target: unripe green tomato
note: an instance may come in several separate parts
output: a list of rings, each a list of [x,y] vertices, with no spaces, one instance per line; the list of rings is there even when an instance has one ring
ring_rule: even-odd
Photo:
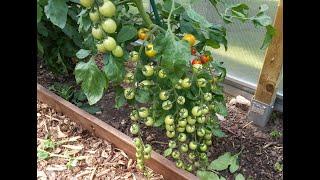
[[[197,86],[200,87],[205,87],[207,82],[206,79],[202,78],[199,78],[197,81]]]
[[[135,124],[132,124],[130,128],[130,132],[135,135],[138,134],[140,129],[138,124],[134,123]]]
[[[136,146],[136,152],[142,153],[143,151],[144,150],[142,145],[138,146]]]
[[[206,117],[204,116],[199,116],[201,117],[197,117],[197,122],[201,124],[205,123],[206,119]]]
[[[211,140],[212,138],[212,133],[210,132],[211,133],[206,133],[204,137],[206,140]]]
[[[162,107],[164,110],[168,110],[172,108],[172,102],[169,100],[167,100],[162,103]]]
[[[175,129],[175,125],[173,124],[168,125],[170,124],[166,124],[165,127],[167,131],[174,131]]]
[[[210,104],[209,107],[210,110],[214,110],[215,108],[214,104]]]
[[[106,17],[111,17],[115,15],[116,9],[115,5],[110,1],[105,1],[102,6],[99,7],[99,10],[100,14],[101,14]]]
[[[178,124],[180,127],[185,127],[187,125],[187,121],[184,117],[184,119],[179,119]]]
[[[136,51],[131,51],[129,54],[129,59],[134,62],[137,62],[140,58],[139,57],[139,53]]]
[[[137,146],[141,146],[142,144],[142,140],[139,138],[137,137],[133,139],[133,143],[137,148]]]
[[[196,116],[201,116],[202,114],[202,112],[199,106],[195,106],[192,108],[192,112],[193,116],[198,117]]]
[[[185,98],[182,96],[178,96],[177,101],[178,104],[183,105],[185,102]]]
[[[191,82],[189,78],[186,78],[182,80],[181,85],[183,88],[189,88],[191,86]]]
[[[115,21],[111,18],[108,18],[102,22],[102,25],[101,23],[102,28],[105,32],[110,34],[115,32],[117,28],[117,25]]]
[[[143,157],[143,151],[137,151],[136,154],[136,158],[138,159],[142,159]]]
[[[176,142],[172,140],[169,140],[169,145],[168,143],[169,148],[175,148],[176,146]]]
[[[187,119],[188,124],[193,125],[196,123],[196,119],[191,117],[192,116],[188,116]]]
[[[154,70],[153,66],[149,65],[145,65],[143,69],[142,70],[143,75],[147,77],[152,76],[154,72]]]
[[[139,85],[143,87],[146,86],[150,86],[154,85],[154,82],[151,80],[144,80],[140,82]]]
[[[186,153],[188,150],[188,145],[184,143],[182,145],[181,143],[180,150],[180,151]]]
[[[169,99],[169,92],[164,90],[163,90],[159,93],[159,98],[164,101],[165,100]]]
[[[91,21],[95,23],[96,22],[99,20],[99,12],[97,11],[93,11],[89,13],[89,18],[90,16]]]
[[[97,28],[92,27],[92,32],[91,32],[93,37],[98,40],[101,40],[103,38],[103,34],[104,34],[102,29],[99,25]]]
[[[195,153],[192,152],[188,154],[188,157],[190,160],[194,160],[196,157]]]
[[[181,118],[187,118],[188,116],[188,110],[186,108],[182,108],[181,110],[180,108],[179,115]]]
[[[133,121],[137,121],[139,118],[138,111],[137,110],[133,110],[130,114],[130,119]]]
[[[85,7],[88,8],[89,8],[93,5],[94,1],[95,0],[80,0],[80,4]]]
[[[115,39],[112,37],[108,36],[105,40],[104,38],[103,44],[108,51],[111,51],[115,49],[117,45]]]
[[[206,154],[207,153],[200,153],[200,159],[203,160],[207,160],[208,158]]]
[[[175,131],[166,131],[166,134],[168,138],[173,138],[175,135]]]
[[[112,54],[116,57],[122,57],[124,54],[123,50],[120,46],[116,46],[116,47],[113,51],[112,49]]]
[[[137,164],[136,167],[139,171],[143,171],[144,169],[144,165],[142,164]]]
[[[104,45],[103,43],[97,43],[96,45],[98,52],[103,53],[107,52],[107,50]]]
[[[158,76],[161,78],[166,78],[167,75],[166,74],[165,70],[161,69],[158,73]]]
[[[130,99],[129,100],[134,98],[135,97],[135,93],[133,88],[126,88],[124,91],[124,95],[126,99]]]
[[[176,129],[177,132],[181,133],[185,131],[185,127],[178,126]]]
[[[193,168],[192,164],[188,164],[187,166],[186,164],[186,169],[189,173],[190,172],[194,169]]]
[[[202,64],[196,64],[192,65],[192,71],[195,73],[197,73],[201,72],[202,68]]]
[[[204,127],[199,128],[197,130],[197,134],[199,137],[203,137],[205,135],[205,131]]]
[[[208,139],[210,140],[205,140],[205,144],[208,146],[211,146],[212,144],[212,140]]]
[[[178,160],[176,161],[176,165],[178,168],[182,168],[184,165],[182,161],[183,160]]]
[[[195,161],[197,162],[194,162],[194,166],[197,168],[201,167],[200,166],[200,162],[199,161]]]
[[[190,141],[189,146],[189,147],[191,150],[195,150],[197,147],[197,143],[194,141]]]
[[[144,159],[147,160],[151,158],[151,153],[145,153],[144,155]]]
[[[212,94],[210,93],[205,93],[204,96],[204,100],[207,101],[211,101],[212,99]]]
[[[171,155],[173,155],[171,156],[175,159],[179,159],[180,155],[180,152],[176,150],[174,150]]]
[[[204,115],[208,113],[209,111],[208,105],[207,107],[204,103],[201,107],[201,113]]]
[[[195,132],[195,125],[189,125],[189,123],[186,127],[186,132],[191,133]]]
[[[202,143],[202,144],[199,145],[200,150],[203,152],[207,151],[208,147],[207,149],[207,145]]]
[[[151,117],[147,117],[145,123],[146,126],[153,126],[154,122],[154,119]]]
[[[172,115],[168,115],[166,116],[164,121],[166,125],[170,125],[174,123],[174,119]]]
[[[137,164],[144,164],[144,160],[140,158],[141,159],[137,159]]]
[[[178,138],[179,141],[181,142],[185,142],[187,138],[186,134],[184,133],[179,133]]]
[[[127,72],[124,78],[124,82],[126,83],[130,83],[133,82],[134,78],[134,74],[132,72],[128,72],[128,74]]]
[[[138,111],[139,116],[142,118],[144,118],[148,117],[149,113],[149,112],[148,108],[144,107],[141,107]]]
[[[182,86],[180,84],[176,84],[175,87],[177,89],[182,89]]]

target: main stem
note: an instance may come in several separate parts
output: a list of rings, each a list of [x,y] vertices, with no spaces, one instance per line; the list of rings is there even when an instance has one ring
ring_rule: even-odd
[[[142,0],[133,0],[133,1],[136,5],[138,9],[140,14],[141,14],[142,18],[147,25],[148,28],[152,27],[153,23],[150,18],[148,14],[146,13],[144,8],[143,5]]]

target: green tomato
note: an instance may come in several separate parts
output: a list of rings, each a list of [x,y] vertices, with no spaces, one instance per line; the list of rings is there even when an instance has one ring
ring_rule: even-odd
[[[206,79],[202,78],[199,78],[197,81],[197,86],[200,87],[205,87],[207,82]]]
[[[129,54],[129,59],[134,62],[137,62],[140,58],[139,57],[139,53],[136,51],[131,51]]]
[[[173,124],[168,125],[170,124],[166,124],[165,127],[167,131],[174,131],[175,129],[175,125]]]
[[[158,73],[158,76],[161,78],[166,78],[167,75],[166,74],[165,70],[161,69]]]
[[[179,133],[178,137],[178,141],[183,142],[185,142],[187,138],[186,134],[184,133]]]
[[[102,39],[104,34],[102,29],[99,25],[97,28],[92,27],[92,32],[91,33],[94,38],[98,40],[101,40]]]
[[[99,10],[100,14],[101,14],[106,17],[111,17],[115,15],[116,9],[115,5],[110,1],[105,1],[102,6],[99,7]]]
[[[151,158],[151,153],[145,153],[144,155],[144,159],[147,160]]]
[[[123,50],[120,46],[116,46],[116,47],[113,51],[112,49],[112,54],[116,57],[122,57],[124,54]]]
[[[189,146],[189,147],[191,150],[195,150],[197,147],[197,143],[194,141],[190,141]]]
[[[195,73],[197,73],[201,72],[202,68],[203,68],[202,64],[193,64],[192,67],[192,71]]]
[[[97,11],[93,11],[89,13],[89,18],[90,16],[91,21],[95,23],[96,22],[99,20],[99,12]]]
[[[138,111],[137,110],[133,110],[130,114],[130,119],[133,121],[137,121],[139,118]]]
[[[210,93],[205,93],[204,96],[204,100],[207,101],[211,101],[212,99],[212,94]]]
[[[189,123],[186,127],[186,132],[191,133],[195,132],[195,125],[189,125]]]
[[[177,89],[182,89],[182,86],[180,84],[176,84],[175,87]]]
[[[105,46],[106,50],[110,51],[114,50],[117,46],[115,39],[112,37],[108,36],[105,40],[104,38],[103,45]]]
[[[178,125],[181,127],[185,127],[187,125],[187,121],[184,117],[184,119],[181,119],[178,121]]]
[[[196,157],[195,153],[192,152],[188,154],[188,156],[190,160],[194,160]]]
[[[204,116],[199,116],[201,117],[197,117],[197,122],[201,124],[205,123],[206,119],[206,117]]]
[[[142,70],[143,75],[147,77],[152,76],[154,72],[154,70],[153,66],[149,65],[145,65],[143,69]]]
[[[147,117],[145,123],[146,126],[153,126],[154,122],[154,119],[151,117]]]
[[[142,164],[137,164],[136,167],[139,171],[144,171],[144,165]]]
[[[215,110],[215,108],[214,104],[210,104],[209,107],[210,110]]]
[[[203,137],[205,134],[205,128],[203,127],[197,129],[197,134],[199,137]]]
[[[144,107],[141,107],[138,111],[138,113],[141,118],[145,118],[148,117],[149,113],[148,108]]]
[[[212,140],[205,140],[205,144],[209,146],[213,145],[212,144]]]
[[[201,116],[202,114],[202,112],[199,106],[195,106],[192,108],[192,112],[193,116],[198,117],[196,116]]]
[[[94,1],[95,0],[80,0],[80,4],[85,7],[88,8],[89,8],[93,5]]]
[[[181,133],[185,131],[185,127],[178,126],[176,129],[176,131],[177,131]]]
[[[96,45],[98,52],[103,53],[107,52],[107,50],[104,45],[103,43],[97,43]]]
[[[110,34],[115,32],[117,28],[117,25],[115,21],[111,18],[108,18],[102,22],[102,25],[101,23],[102,28],[105,32]]]
[[[169,92],[167,91],[162,90],[159,94],[159,98],[164,101],[165,100],[169,99]]]
[[[184,165],[182,161],[183,160],[178,160],[176,161],[176,165],[178,168],[182,168]]]
[[[140,146],[136,146],[136,151],[140,153],[143,152],[143,146],[141,144]]]
[[[137,164],[144,164],[144,160],[140,158],[138,159],[137,160]]]
[[[166,116],[164,121],[166,125],[170,125],[174,123],[174,119],[172,115],[168,115]]]
[[[180,150],[180,151],[186,153],[188,150],[188,145],[184,143],[182,145],[181,143]]]
[[[182,108],[181,110],[180,108],[179,115],[181,118],[185,118],[188,117],[188,110],[186,108]]]
[[[173,106],[171,101],[169,100],[167,100],[162,103],[162,107],[164,110],[168,110],[172,108],[172,106]]]
[[[186,78],[182,80],[181,85],[183,88],[189,88],[191,86],[191,82],[189,78]]]
[[[188,164],[187,166],[186,164],[186,169],[189,173],[190,172],[194,169],[193,168],[192,164]]]
[[[201,113],[204,115],[208,113],[209,111],[208,105],[207,107],[204,103],[201,107]]]
[[[137,148],[137,146],[141,146],[142,144],[142,140],[139,138],[137,137],[133,139],[133,143]]]
[[[132,72],[128,72],[128,74],[127,72],[124,78],[124,82],[126,83],[130,83],[133,82],[134,78],[134,74]]]
[[[168,143],[169,148],[175,148],[176,146],[176,142],[172,140],[169,140],[169,145]]]
[[[210,132],[211,133],[206,133],[204,137],[206,140],[211,140],[212,138],[212,133]]]
[[[208,147],[207,149],[207,145],[202,143],[202,144],[199,145],[200,150],[203,152],[207,151]]]
[[[135,124],[132,124],[130,128],[130,132],[135,135],[138,134],[140,129],[138,124],[134,123]]]
[[[192,116],[188,116],[187,119],[188,124],[193,125],[196,123],[196,119],[191,117]]]
[[[154,83],[152,80],[144,80],[140,82],[139,85],[143,87],[151,86],[155,84]]]
[[[133,88],[127,88],[124,90],[124,94],[125,98],[130,100],[134,98],[135,97],[135,93]]]
[[[185,102],[185,98],[182,96],[178,96],[177,101],[178,104],[183,105]]]
[[[179,159],[180,155],[180,152],[176,150],[174,150],[171,155],[173,155],[171,156],[175,159]]]
[[[207,153],[200,153],[200,159],[203,160],[208,160],[208,158],[206,154]]]
[[[168,138],[173,138],[175,135],[175,131],[166,131],[166,134]]]

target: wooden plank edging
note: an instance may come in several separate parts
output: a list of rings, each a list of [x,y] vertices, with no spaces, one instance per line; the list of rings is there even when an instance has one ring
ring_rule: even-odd
[[[130,137],[121,132],[99,119],[83,110],[79,108],[55,94],[51,92],[39,84],[37,84],[37,99],[53,107],[56,111],[61,112],[67,116],[72,120],[91,132],[97,136],[108,141],[113,144],[118,148],[123,150],[131,158],[135,159],[135,148]],[[153,151],[152,152],[150,160],[146,161],[146,165],[156,172],[162,175],[165,179],[186,180],[195,180],[199,178],[188,172],[183,170],[176,167],[175,164],[158,153]]]

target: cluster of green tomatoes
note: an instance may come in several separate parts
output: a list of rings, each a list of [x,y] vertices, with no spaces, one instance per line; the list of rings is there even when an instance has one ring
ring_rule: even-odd
[[[98,52],[105,53],[109,51],[110,52],[116,57],[122,57],[124,54],[122,47],[118,45],[116,41],[111,35],[115,33],[117,29],[117,25],[113,18],[116,14],[116,6],[109,0],[104,0],[102,4],[97,4],[100,2],[93,0],[80,0],[80,4],[89,9],[90,9],[89,17],[93,23],[92,32],[91,30],[92,35],[97,41],[96,47],[97,47]],[[94,7],[92,6],[97,5]]]
[[[136,157],[137,161],[136,168],[141,171],[144,171],[145,166],[144,165],[144,161],[149,159],[151,158],[151,154],[152,148],[150,144],[148,144],[144,145],[142,139],[138,137],[134,138],[133,142],[135,146],[136,150]]]

